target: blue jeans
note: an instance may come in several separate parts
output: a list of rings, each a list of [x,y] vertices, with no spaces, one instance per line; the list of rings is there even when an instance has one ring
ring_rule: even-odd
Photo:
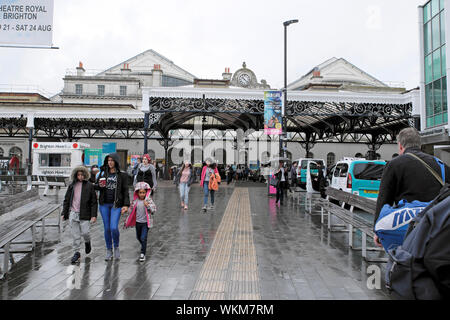
[[[147,242],[148,231],[149,229],[147,223],[142,223],[136,222],[136,236],[141,245],[141,253],[145,255],[146,254]]]
[[[104,235],[107,249],[112,249],[113,242],[115,248],[119,247],[119,237],[120,235],[118,227],[119,222],[121,214],[121,208],[114,208],[112,202],[111,204],[105,203],[104,205],[100,205],[99,208],[102,218],[104,226]]]
[[[208,198],[209,192],[211,195],[211,205],[214,205],[214,195],[215,191],[213,190],[209,190],[208,185],[209,187],[209,181],[204,181],[203,190],[204,188],[204,205],[206,206],[208,202]]]
[[[187,183],[180,183],[179,185],[179,189],[180,193],[181,201],[185,203],[185,205],[188,205],[188,197],[190,188]]]

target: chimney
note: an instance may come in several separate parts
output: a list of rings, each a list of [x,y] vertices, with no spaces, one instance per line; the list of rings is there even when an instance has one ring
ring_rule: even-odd
[[[83,64],[80,60],[79,65],[76,69],[77,71],[77,76],[83,76],[85,72],[85,69],[83,68]]]
[[[231,80],[232,73],[231,75],[230,70],[230,68],[225,68],[225,72],[223,74],[222,72],[223,80]]]
[[[130,70],[129,65],[128,63],[124,63],[122,67],[121,72],[123,74],[131,72],[131,68]]]
[[[161,87],[162,85],[162,76],[163,72],[161,69],[161,65],[159,64],[154,64],[154,66],[152,70],[152,86],[157,87]]]
[[[320,77],[321,77],[320,71],[317,67],[313,69],[313,78]]]

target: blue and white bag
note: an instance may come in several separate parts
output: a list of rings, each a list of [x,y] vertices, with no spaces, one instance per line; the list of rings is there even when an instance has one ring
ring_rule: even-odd
[[[402,244],[410,222],[414,218],[426,207],[427,207],[430,202],[424,202],[416,201],[408,202],[405,200],[401,200],[396,206],[384,205],[381,211],[378,219],[375,225],[375,232],[377,235],[386,252],[390,249]]]
[[[424,202],[416,201],[408,202],[403,199],[397,205],[391,206],[387,204],[383,206],[375,225],[375,232],[387,253],[387,251],[396,247],[402,244],[410,222],[427,206],[432,202]],[[413,156],[424,164],[442,185],[445,183],[445,168],[442,161],[435,157],[435,159],[438,163],[441,169],[442,178],[425,162],[414,154],[408,153],[407,155]]]

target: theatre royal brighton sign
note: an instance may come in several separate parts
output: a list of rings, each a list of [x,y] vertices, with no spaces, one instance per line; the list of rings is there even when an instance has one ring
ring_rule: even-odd
[[[0,0],[0,45],[7,46],[33,46],[52,47],[53,16],[53,10],[54,0]]]

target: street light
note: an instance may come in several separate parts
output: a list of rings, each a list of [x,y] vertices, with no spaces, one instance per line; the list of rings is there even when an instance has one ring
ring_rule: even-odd
[[[290,20],[283,22],[284,28],[284,86],[283,90],[284,92],[283,97],[284,99],[282,111],[282,132],[280,138],[280,157],[284,157],[285,153],[282,145],[283,141],[282,137],[287,136],[287,132],[285,114],[285,110],[287,106],[287,27],[291,24],[296,23],[300,20],[297,19],[293,19],[295,20]]]
[[[34,114],[28,114],[27,117],[27,121],[26,128],[30,129],[29,130],[29,138],[28,155],[27,174],[29,176],[31,176],[32,170],[32,142],[33,138],[34,120]]]

